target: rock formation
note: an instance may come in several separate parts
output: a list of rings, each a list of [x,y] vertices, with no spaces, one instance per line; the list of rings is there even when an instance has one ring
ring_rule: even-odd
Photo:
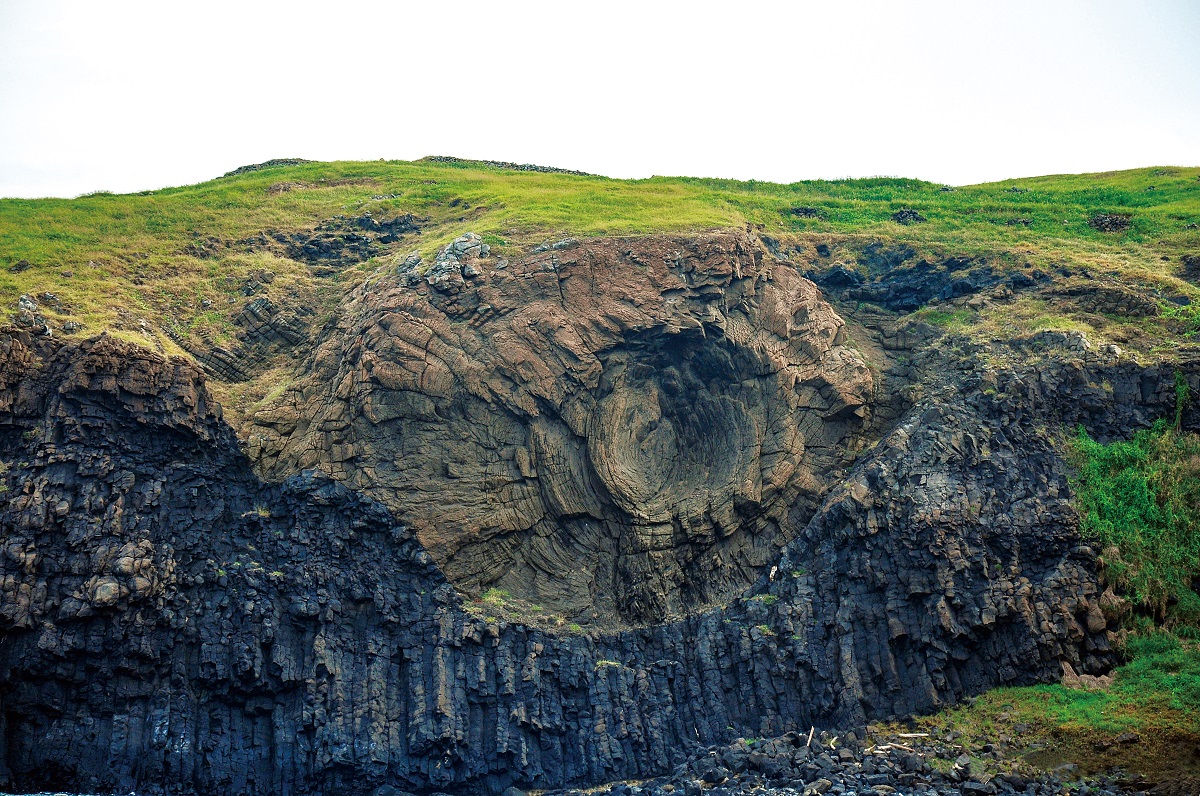
[[[1174,368],[1141,365],[1064,341],[1041,341],[1041,360],[999,371],[985,367],[984,352],[925,343],[890,363],[867,328],[854,338],[811,283],[740,235],[571,243],[514,264],[493,261],[469,242],[440,288],[414,271],[374,278],[353,293],[278,406],[237,435],[222,419],[195,366],[104,337],[76,345],[11,329],[0,335],[0,781],[11,789],[256,794],[369,793],[384,784],[412,791],[498,792],[510,784],[545,788],[664,773],[700,746],[929,710],[997,685],[1058,680],[1065,664],[1079,674],[1102,674],[1114,660],[1092,552],[1079,537],[1055,430],[1081,423],[1102,436],[1121,434],[1164,415],[1174,406]],[[519,589],[591,624],[554,632],[477,614],[470,598],[488,583]],[[909,398],[885,401],[874,388],[894,378]],[[1194,388],[1200,387],[1200,362],[1183,365]]]
[[[844,323],[812,284],[789,265],[776,265],[743,234],[565,243],[517,262],[496,261],[477,237],[466,236],[447,247],[423,278],[410,271],[370,281],[354,292],[279,405],[258,414],[247,435],[252,455],[270,479],[313,467],[380,500],[413,529],[452,582],[471,593],[493,585],[581,620],[659,621],[726,599],[752,582],[808,518],[838,467],[849,439],[864,428],[874,388],[866,362],[845,340]]]

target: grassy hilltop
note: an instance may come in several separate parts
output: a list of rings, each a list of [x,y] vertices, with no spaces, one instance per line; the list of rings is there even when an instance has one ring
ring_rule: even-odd
[[[123,195],[96,193],[72,199],[0,199],[0,305],[13,309],[20,294],[54,293],[60,303],[42,308],[54,326],[73,319],[85,335],[105,331],[179,352],[158,330],[201,335],[218,342],[230,334],[229,317],[240,305],[242,284],[256,272],[271,271],[275,291],[319,310],[333,306],[343,285],[380,265],[379,257],[328,279],[315,276],[302,263],[245,243],[264,232],[310,230],[335,216],[386,218],[411,212],[423,224],[419,238],[404,240],[400,257],[416,249],[429,261],[437,248],[468,229],[480,233],[500,254],[519,254],[538,242],[563,236],[622,235],[751,226],[772,237],[908,244],[927,257],[984,256],[1008,268],[1085,267],[1200,300],[1200,290],[1175,278],[1182,255],[1200,250],[1200,168],[1150,168],[1111,173],[1040,177],[953,188],[910,179],[880,178],[781,184],[712,179],[655,177],[641,180],[511,170],[471,161],[428,159],[417,161],[305,163],[257,168],[195,185]],[[1032,306],[1025,313],[1033,326],[1044,313]]]

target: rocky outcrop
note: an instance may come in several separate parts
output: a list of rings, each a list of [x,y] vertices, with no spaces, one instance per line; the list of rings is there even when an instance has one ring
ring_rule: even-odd
[[[322,221],[313,228],[300,230],[269,230],[238,241],[210,237],[205,239],[197,237],[183,248],[183,253],[198,258],[212,258],[229,251],[269,251],[279,256],[293,259],[311,266],[316,276],[328,276],[338,272],[339,268],[358,263],[387,252],[390,246],[399,242],[407,235],[419,234],[421,222],[411,214],[402,214],[391,217],[376,217],[368,212],[356,217],[337,216]],[[278,192],[286,189],[273,186]]]
[[[1097,580],[1095,554],[1079,536],[1057,434],[1080,423],[1102,439],[1122,436],[1174,411],[1177,367],[1200,393],[1200,361],[1144,366],[1068,332],[981,345],[895,328],[880,310],[866,327],[849,328],[811,283],[739,233],[688,238],[557,242],[516,263],[495,259],[476,235],[458,238],[423,272],[416,259],[359,287],[321,337],[291,391],[239,435],[225,423],[196,366],[105,337],[74,344],[12,328],[0,332],[0,785],[6,789],[269,794],[502,791],[507,785],[547,788],[667,774],[701,747],[928,711],[991,687],[1103,674],[1113,663],[1112,617]],[[473,598],[489,584],[568,615],[555,631],[490,615]],[[275,346],[274,314],[260,304],[246,318],[255,345]]]
[[[266,794],[367,793],[384,783],[404,790],[497,792],[508,784],[549,787],[666,773],[696,746],[829,726],[856,727],[868,719],[931,709],[995,685],[1057,680],[1066,662],[1078,673],[1101,673],[1112,661],[1091,552],[1076,534],[1064,466],[1049,438],[1057,424],[1081,422],[1103,435],[1161,417],[1174,403],[1174,369],[1143,367],[1073,350],[1029,370],[995,374],[964,360],[942,360],[925,396],[834,486],[747,592],[719,607],[635,630],[554,633],[474,616],[414,535],[382,504],[311,471],[274,483],[258,479],[192,366],[104,338],[77,346],[11,332],[0,338],[0,461],[4,462],[0,575],[0,776],[10,788]]]
[[[199,364],[208,375],[227,382],[240,382],[251,378],[256,370],[260,370],[275,356],[289,352],[308,341],[310,319],[314,312],[309,306],[282,310],[264,295],[247,302],[241,311],[233,316],[232,323],[238,330],[235,344],[229,348],[213,344],[209,339],[199,342],[174,332],[169,327],[163,330]]]
[[[855,252],[856,267],[830,258],[833,253],[827,244],[816,244],[817,258],[805,274],[834,298],[851,302],[871,302],[892,311],[913,312],[934,301],[946,301],[978,294],[1002,286],[1015,291],[1050,281],[1049,275],[1036,270],[1030,275],[966,257],[950,257],[937,261],[919,257],[916,250],[904,244],[894,245],[872,242]]]
[[[419,232],[419,223],[410,213],[387,219],[377,219],[367,213],[354,218],[338,217],[322,222],[311,234],[295,233],[288,235],[274,233],[274,239],[284,245],[287,256],[314,265],[323,264],[341,266],[362,262],[384,251],[386,246],[398,242],[404,235]]]
[[[260,163],[241,166],[223,175],[225,177],[234,176],[273,167],[302,165],[315,162],[314,161],[300,158],[279,158],[270,160]]]
[[[467,160],[450,156],[428,156],[422,160],[434,163],[482,165],[507,170],[545,173],[564,174],[580,176],[596,176],[582,171],[554,167],[542,166],[534,164],[520,164],[512,162],[485,160]]]
[[[559,242],[519,261],[496,260],[478,236],[466,235],[448,245],[423,275],[412,269],[370,281],[349,296],[337,326],[329,328],[292,388],[245,432],[251,455],[269,479],[315,468],[380,500],[415,532],[453,583],[471,594],[495,586],[581,622],[657,622],[724,601],[750,584],[809,519],[855,438],[867,430],[875,383],[865,360],[846,340],[844,324],[816,288],[788,263],[777,263],[744,234]]]

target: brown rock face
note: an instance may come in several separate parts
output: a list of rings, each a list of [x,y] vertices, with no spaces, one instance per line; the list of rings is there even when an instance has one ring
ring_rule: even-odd
[[[744,235],[724,234],[695,237],[572,242],[510,264],[469,250],[464,258],[439,261],[424,279],[411,271],[369,282],[354,292],[291,388],[247,432],[250,453],[266,476],[282,478],[303,469],[319,469],[378,498],[412,527],[451,580],[468,592],[494,585],[573,617],[655,621],[725,599],[751,582],[810,517],[850,438],[863,429],[874,386],[859,353],[846,345],[842,321],[812,284],[787,264],[772,262]]]
[[[690,751],[746,737],[861,726],[869,721],[933,710],[996,686],[1060,681],[1068,666],[1082,678],[1109,670],[1123,606],[1097,580],[1095,551],[1081,538],[1056,431],[1085,426],[1094,437],[1116,439],[1175,410],[1178,371],[1200,393],[1200,362],[1193,356],[1147,366],[1046,337],[1040,357],[994,373],[991,352],[934,344],[910,352],[921,392],[846,476],[831,485],[810,518],[743,593],[719,607],[653,626],[575,633],[495,619],[464,604],[417,539],[380,503],[312,471],[269,482],[256,477],[194,366],[109,339],[77,344],[0,328],[0,788],[7,792],[157,793],[291,796],[404,792],[499,793],[509,786],[546,789],[664,776]],[[808,509],[786,514],[771,504],[764,509],[790,523]],[[1190,431],[1200,419],[1194,403],[1181,418]],[[543,460],[530,458],[530,479],[542,472]],[[998,342],[1020,353],[1026,341]],[[799,469],[819,448],[807,445]]]

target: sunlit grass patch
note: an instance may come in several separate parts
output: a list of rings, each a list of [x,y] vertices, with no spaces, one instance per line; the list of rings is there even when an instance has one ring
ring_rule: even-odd
[[[1159,619],[1188,623],[1200,621],[1200,598],[1193,587],[1200,578],[1200,436],[1179,430],[1162,420],[1153,429],[1140,431],[1130,440],[1105,444],[1095,441],[1081,428],[1071,443],[1072,461],[1077,473],[1073,480],[1083,535],[1096,541],[1107,578],[1128,594],[1134,602],[1153,612]],[[1180,414],[1188,399],[1186,387],[1180,390]]]
[[[229,317],[241,307],[240,280],[255,267],[267,267],[276,275],[275,291],[290,292],[312,307],[333,306],[342,293],[336,277],[315,278],[301,262],[251,252],[237,243],[273,230],[304,231],[336,216],[415,214],[425,226],[398,245],[428,257],[467,229],[481,234],[504,256],[520,255],[537,243],[569,236],[688,233],[719,228],[750,228],[770,236],[800,240],[812,235],[858,245],[877,240],[913,246],[924,256],[987,256],[1003,267],[1052,269],[1060,263],[1176,281],[1178,255],[1199,248],[1200,233],[1187,227],[1200,222],[1200,168],[1143,169],[1100,175],[1058,175],[955,188],[904,178],[804,181],[791,184],[680,177],[634,180],[510,170],[475,163],[426,160],[312,163],[274,166],[192,185],[132,194],[97,193],[73,199],[0,200],[0,309],[11,308],[19,295],[49,292],[61,297],[64,313],[92,334],[108,329],[148,342],[134,327],[140,314],[156,329],[169,325],[226,340],[230,332],[216,316]],[[1130,229],[1106,234],[1089,226],[1088,219],[1099,212],[1129,215]],[[892,220],[894,212],[913,209],[926,221],[905,225]],[[188,245],[213,240],[220,245],[202,258]],[[355,281],[377,264],[343,270],[343,279]],[[1190,323],[1189,309],[1175,311],[1181,323]],[[168,338],[157,341],[178,354]]]

